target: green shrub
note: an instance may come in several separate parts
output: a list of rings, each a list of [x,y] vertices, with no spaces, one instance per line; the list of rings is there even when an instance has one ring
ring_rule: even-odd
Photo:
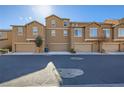
[[[105,53],[105,50],[103,49],[102,48],[101,53]]]
[[[76,53],[76,52],[73,47],[72,49],[71,47],[70,52],[72,53]]]
[[[12,46],[8,46],[2,49],[9,49],[10,53],[12,50]]]
[[[0,49],[0,53],[3,54],[7,53],[9,50],[7,49]]]
[[[41,47],[42,43],[43,43],[43,41],[41,37],[42,36],[37,36],[35,40],[35,43],[37,47]]]

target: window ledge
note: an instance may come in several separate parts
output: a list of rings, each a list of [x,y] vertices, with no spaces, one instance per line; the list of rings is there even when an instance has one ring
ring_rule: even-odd
[[[85,41],[89,41],[98,40],[100,39],[85,39]]]
[[[0,41],[7,40],[9,39],[5,38],[4,39],[0,39]]]
[[[124,41],[124,39],[115,39],[112,41]]]

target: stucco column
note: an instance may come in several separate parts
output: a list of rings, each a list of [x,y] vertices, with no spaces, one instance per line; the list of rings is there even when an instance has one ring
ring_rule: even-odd
[[[70,32],[71,34],[70,33],[71,37],[70,44],[71,48],[75,48],[74,47],[73,43],[74,45],[73,37],[74,39],[73,34],[73,30],[72,27]]]

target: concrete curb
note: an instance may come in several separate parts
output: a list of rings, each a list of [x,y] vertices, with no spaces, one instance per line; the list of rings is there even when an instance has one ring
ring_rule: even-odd
[[[97,54],[93,53],[83,53],[69,54],[46,54],[42,53],[41,55],[41,53],[37,54],[33,53],[35,54],[31,53],[33,54],[1,54],[0,56],[4,55],[5,56],[16,56],[14,55],[21,56],[19,55],[23,56],[28,55],[34,55],[32,56],[39,55],[46,56],[59,55],[97,55],[95,56],[99,55],[97,56],[102,55],[124,55],[123,53],[118,54],[120,53],[101,53],[99,54],[95,53]]]
[[[82,85],[65,85],[61,87],[124,87],[124,84],[86,84]]]

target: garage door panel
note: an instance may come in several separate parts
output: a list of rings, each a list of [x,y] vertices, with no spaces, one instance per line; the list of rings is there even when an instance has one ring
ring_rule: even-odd
[[[89,45],[83,44],[78,44],[80,45],[75,45],[75,51],[80,52],[91,52],[92,50],[92,45],[88,44]]]
[[[68,51],[68,44],[50,44],[49,46],[49,50],[52,51]]]
[[[104,44],[103,47],[104,50],[110,52],[115,52],[119,50],[119,45],[117,44]]]
[[[34,52],[35,50],[35,45],[33,44],[16,44],[16,52]]]

